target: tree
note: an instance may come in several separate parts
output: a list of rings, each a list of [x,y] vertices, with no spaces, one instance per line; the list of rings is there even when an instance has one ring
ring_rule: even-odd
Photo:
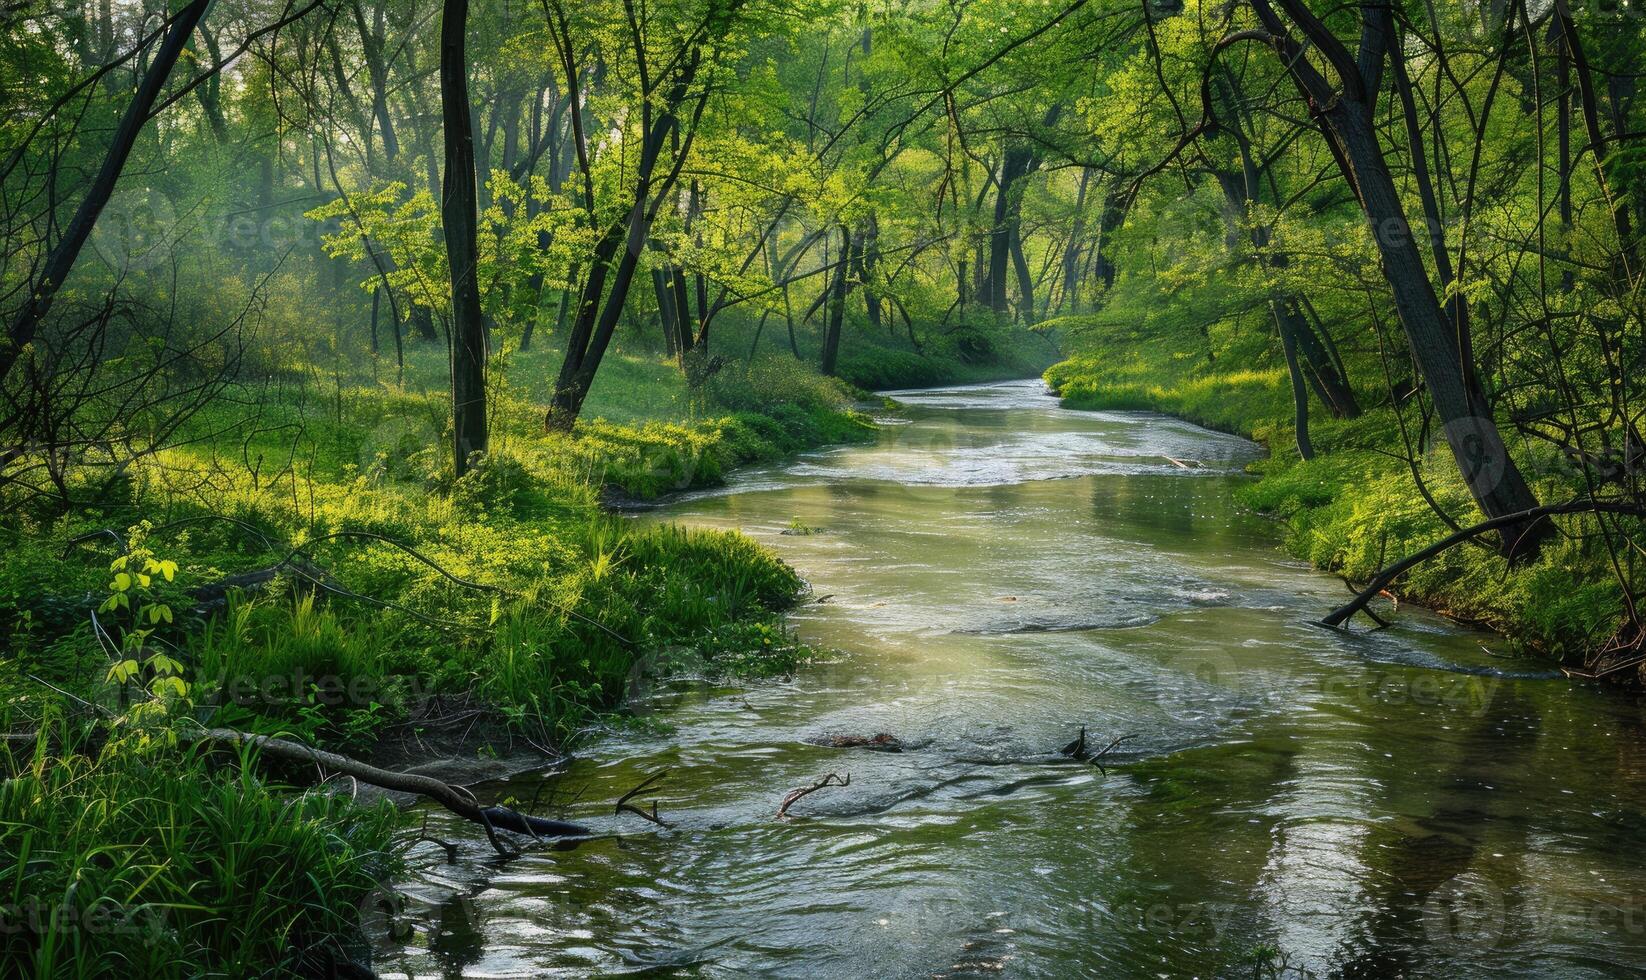
[[[451,379],[455,475],[464,476],[475,453],[484,453],[487,447],[486,361],[488,356],[488,342],[477,282],[479,261],[476,239],[477,206],[474,147],[468,90],[465,48],[468,0],[444,0],[442,17],[440,71],[445,160],[441,213],[451,288]]]
[[[1282,62],[1294,86],[1319,121],[1344,179],[1349,183],[1371,227],[1402,326],[1441,423],[1443,434],[1478,506],[1491,519],[1527,512],[1539,504],[1508,450],[1492,414],[1492,407],[1472,365],[1465,361],[1457,325],[1446,315],[1417,247],[1373,120],[1387,58],[1402,56],[1390,49],[1394,29],[1388,0],[1362,7],[1358,58],[1301,0],[1277,0],[1284,16],[1267,0],[1250,0],[1262,27],[1232,34],[1220,46],[1252,40],[1270,47]],[[1530,557],[1547,530],[1546,523],[1513,522],[1499,530],[1500,551],[1507,556]],[[1310,52],[1320,52],[1340,81],[1334,85],[1313,63]],[[1309,41],[1307,48],[1292,36],[1293,28]]]
[[[99,169],[60,238],[31,277],[21,308],[10,321],[5,344],[0,347],[0,380],[6,379],[23,350],[33,341],[41,321],[46,317],[91,235],[95,223],[112,196],[129,157],[189,39],[209,7],[211,0],[191,0],[169,22],[116,128]]]

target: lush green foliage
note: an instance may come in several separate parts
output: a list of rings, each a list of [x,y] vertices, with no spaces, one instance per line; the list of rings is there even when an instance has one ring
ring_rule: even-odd
[[[335,827],[331,862],[381,850],[378,820],[321,797],[275,795],[243,766],[174,753],[201,720],[368,752],[410,737],[438,739],[449,717],[483,717],[488,736],[560,746],[663,670],[782,672],[805,656],[779,618],[803,584],[742,537],[653,526],[601,508],[722,482],[734,466],[869,435],[853,396],[880,389],[1035,373],[1069,352],[1047,375],[1072,407],[1158,409],[1264,439],[1274,453],[1249,500],[1288,521],[1297,554],[1356,579],[1494,508],[1584,498],[1640,504],[1645,141],[1637,5],[1189,2],[891,3],[671,0],[517,4],[128,5],[74,0],[0,10],[0,508],[0,681],[10,730],[25,735],[79,697],[109,705],[125,741],[38,752],[5,783],[13,893],[179,903],[186,861],[234,869],[282,848],[312,855]],[[1403,591],[1612,673],[1643,663],[1641,530],[1634,518],[1566,516],[1536,558],[1511,569],[1482,546],[1457,549],[1406,577]],[[255,914],[236,891],[180,904],[173,944],[96,952],[231,971],[337,929],[361,882],[331,863]],[[1466,485],[1460,470],[1485,458],[1528,479]],[[24,854],[23,824],[61,836],[50,861]],[[473,272],[480,313],[454,317],[453,289]],[[154,786],[160,758],[200,776],[189,787]],[[447,10],[465,16],[466,45],[439,44]],[[251,843],[205,831],[240,813]],[[46,969],[81,950],[49,944],[32,953]],[[451,268],[450,247],[473,237],[473,269]],[[169,37],[161,11],[205,19]],[[443,119],[473,119],[472,141],[441,131]]]
[[[353,934],[397,861],[389,846],[399,819],[387,804],[370,808],[322,791],[288,791],[257,776],[248,758],[214,759],[190,750],[139,750],[117,741],[88,756],[54,756],[48,743],[56,731],[42,735],[37,754],[11,749],[9,776],[0,787],[0,906],[0,952],[8,975],[46,977],[256,975],[287,971],[320,974],[350,958],[336,938]]]

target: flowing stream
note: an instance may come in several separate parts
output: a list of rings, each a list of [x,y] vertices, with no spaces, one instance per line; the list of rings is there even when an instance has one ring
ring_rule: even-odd
[[[570,816],[623,836],[497,861],[470,828],[431,812],[431,831],[471,848],[455,866],[417,849],[409,941],[378,956],[384,976],[616,975],[863,977],[1635,976],[1646,959],[1646,724],[1638,703],[1508,655],[1499,641],[1405,607],[1389,631],[1336,633],[1309,623],[1348,596],[1341,582],[1286,558],[1273,525],[1234,502],[1254,444],[1149,413],[1062,411],[1036,381],[900,393],[875,445],[831,449],[737,475],[729,487],[676,501],[653,518],[746,531],[793,563],[819,596],[792,617],[803,638],[839,654],[786,680],[734,686],[680,681],[644,700],[642,724],[590,741],[554,789],[583,791]],[[662,767],[673,769],[653,793],[671,831],[610,813],[613,799]],[[902,753],[821,747],[809,738],[887,733],[903,741]],[[1128,735],[1097,767],[1057,755],[1084,725],[1095,750]],[[851,783],[814,792],[775,820],[783,795],[836,771]],[[544,780],[527,776],[496,791],[529,802]],[[816,533],[783,533],[796,520]]]

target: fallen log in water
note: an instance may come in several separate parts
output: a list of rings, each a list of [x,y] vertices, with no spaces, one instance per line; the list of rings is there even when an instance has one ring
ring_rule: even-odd
[[[564,838],[593,836],[593,831],[581,825],[524,814],[507,807],[481,805],[467,789],[423,775],[385,770],[340,754],[318,749],[290,740],[224,728],[204,729],[198,737],[231,744],[243,744],[257,749],[266,756],[294,762],[313,764],[333,773],[341,774],[380,788],[417,795],[432,800],[454,814],[481,825],[495,849],[504,854],[512,853],[496,838],[495,830],[503,830],[536,838]]]
[[[827,733],[806,739],[809,744],[835,748],[861,748],[871,751],[894,753],[903,752],[903,746],[900,740],[888,733],[880,733],[870,736]]]

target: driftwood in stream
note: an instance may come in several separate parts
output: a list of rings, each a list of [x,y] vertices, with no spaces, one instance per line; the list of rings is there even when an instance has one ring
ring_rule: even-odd
[[[1370,601],[1389,587],[1401,574],[1457,545],[1491,531],[1512,527],[1531,527],[1555,515],[1579,513],[1607,513],[1646,517],[1646,509],[1626,502],[1586,500],[1573,500],[1565,503],[1541,506],[1497,517],[1458,531],[1380,571],[1366,588],[1360,591],[1353,600],[1337,608],[1320,620],[1321,625],[1337,629],[1358,611],[1363,611]]]
[[[1083,724],[1076,739],[1059,750],[1059,754],[1078,761],[1089,762],[1103,769],[1101,760],[1121,744],[1135,737],[1129,734],[1117,736],[1110,741],[1099,751],[1092,752],[1087,741],[1087,729]]]
[[[629,812],[666,829],[670,829],[673,825],[659,817],[655,798],[651,803],[651,808],[649,812],[628,802],[634,797],[648,787],[660,781],[670,770],[665,768],[649,776],[620,797],[614,807],[614,814],[620,815],[624,812]]]
[[[835,773],[829,773],[809,786],[798,788],[784,796],[776,815],[780,819],[785,817],[790,807],[801,799],[815,792],[831,786],[845,787],[850,785],[850,774],[848,773],[843,777]]]
[[[511,853],[496,836],[496,831],[502,830],[537,838],[564,838],[592,836],[592,831],[578,824],[537,817],[499,806],[482,806],[467,789],[422,775],[385,770],[336,753],[313,748],[294,741],[224,728],[205,729],[199,736],[209,740],[255,747],[265,756],[298,763],[314,764],[330,772],[349,776],[359,781],[388,790],[409,793],[429,799],[455,814],[482,826],[494,848],[506,855]]]
[[[903,751],[903,745],[896,737],[888,733],[880,733],[870,736],[827,733],[805,740],[811,744],[835,748],[860,748],[871,751],[898,753]]]

